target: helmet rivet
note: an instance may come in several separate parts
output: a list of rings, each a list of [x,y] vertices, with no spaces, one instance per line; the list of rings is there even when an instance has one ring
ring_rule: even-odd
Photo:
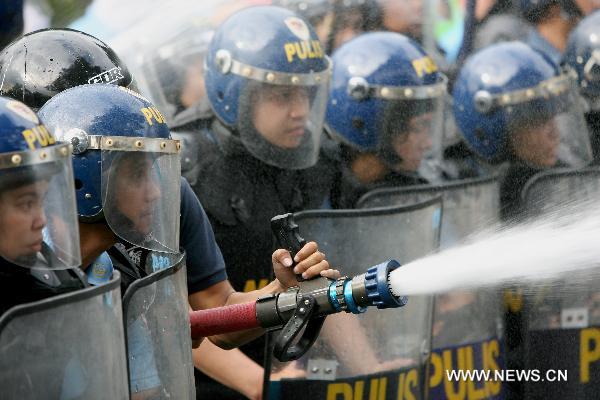
[[[160,147],[161,149],[165,149],[167,145],[166,142],[161,142]]]
[[[105,144],[110,147],[111,146],[113,145],[113,140],[111,139],[106,139]]]
[[[387,97],[388,96],[390,91],[389,90],[387,87],[383,87],[380,92],[383,97]]]
[[[291,83],[293,84],[297,84],[301,81],[300,80],[298,76],[292,76],[291,79]]]
[[[412,97],[413,95],[413,90],[408,88],[404,90],[404,95],[407,97]]]
[[[180,150],[181,148],[181,143],[179,142],[177,142],[176,145],[177,150]]]
[[[315,82],[319,83],[321,81],[321,77],[318,75],[316,75],[314,79],[315,79]]]
[[[347,92],[353,99],[357,100],[361,100],[366,98],[369,94],[369,85],[365,78],[361,77],[356,77],[356,76],[349,79],[347,88]]]
[[[47,158],[47,153],[45,152],[41,152],[39,156],[41,160],[42,159],[43,160]]]
[[[526,92],[526,96],[529,98],[533,97],[535,93],[534,90],[530,89],[527,89]]]
[[[244,69],[242,71],[242,75],[246,77],[249,77],[251,75],[252,71],[253,70],[249,67],[244,67]]]
[[[479,112],[484,114],[490,112],[492,108],[493,104],[493,100],[491,95],[488,91],[480,90],[475,93],[474,98],[475,109]]]
[[[13,164],[17,164],[17,165],[21,163],[22,159],[22,157],[20,155],[16,154],[11,157],[11,161]]]
[[[275,80],[275,75],[273,73],[269,72],[270,73],[267,73],[266,77],[267,81],[272,82]]]
[[[69,149],[66,147],[62,147],[60,150],[61,155],[63,156],[67,156],[69,152]]]
[[[226,74],[230,71],[232,63],[232,59],[231,54],[230,52],[224,49],[221,49],[216,52],[215,60],[218,67],[221,73]]]
[[[508,104],[510,101],[510,95],[506,94],[505,93],[502,97],[502,101],[504,104]]]
[[[84,198],[88,200],[92,198],[92,195],[90,193],[86,193],[84,196]]]
[[[143,146],[143,142],[141,140],[137,140],[136,142],[135,140],[135,147],[138,148],[142,148]]]
[[[85,131],[77,128],[71,128],[64,136],[64,140],[71,143],[73,149],[72,150],[73,154],[80,154],[86,151],[89,147],[90,143],[90,139]]]

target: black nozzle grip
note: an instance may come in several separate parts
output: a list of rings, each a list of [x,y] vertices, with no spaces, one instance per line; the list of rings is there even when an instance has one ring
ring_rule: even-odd
[[[316,300],[311,296],[303,296],[300,301],[293,315],[283,328],[274,345],[273,354],[279,361],[284,362],[296,360],[306,353],[310,348],[317,338],[323,324],[325,320],[325,316],[317,317],[312,317],[317,307]],[[293,343],[296,338],[306,325],[301,338],[294,345]]]
[[[296,264],[293,260],[296,254],[306,243],[305,239],[300,236],[298,226],[294,221],[292,212],[285,214],[276,216],[271,219],[271,228],[277,239],[278,245],[282,248],[286,249],[290,252],[294,265]],[[304,281],[300,273],[296,277],[299,282]]]

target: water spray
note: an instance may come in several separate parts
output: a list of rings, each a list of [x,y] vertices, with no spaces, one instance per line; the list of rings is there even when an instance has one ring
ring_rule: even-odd
[[[364,273],[351,278],[345,276],[335,280],[322,277],[309,280],[305,280],[298,276],[298,286],[290,288],[284,292],[263,297],[254,302],[192,312],[190,314],[192,339],[260,327],[269,330],[282,330],[274,345],[273,354],[281,361],[289,361],[298,359],[310,348],[316,339],[327,315],[340,312],[359,314],[374,306],[380,309],[403,307],[407,302],[407,297],[394,295],[389,286],[390,274],[401,265],[394,259],[371,267]],[[299,235],[298,226],[293,220],[292,214],[286,214],[272,218],[271,225],[281,247],[288,249],[293,257],[305,245],[305,240]]]

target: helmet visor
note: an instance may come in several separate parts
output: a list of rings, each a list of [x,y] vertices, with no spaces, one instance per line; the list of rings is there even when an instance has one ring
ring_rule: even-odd
[[[237,127],[242,143],[255,157],[268,164],[285,169],[304,169],[317,163],[328,94],[328,72],[319,73],[280,79],[288,83],[274,84],[251,80],[240,97],[239,109],[242,113]],[[270,76],[276,81],[278,77],[273,72]],[[314,79],[315,74],[319,79]]]
[[[27,268],[39,268],[62,269],[79,267],[81,263],[75,193],[71,160],[69,156],[71,152],[67,143],[31,151],[7,154],[0,157],[0,256],[12,263]]]
[[[113,232],[121,238],[132,244],[151,250],[165,252],[177,252],[179,248],[180,169],[179,144],[176,140],[158,138],[154,139],[134,137],[106,136],[102,139],[102,201],[105,219]]]
[[[506,101],[507,118],[509,119],[508,128],[510,132],[509,150],[517,159],[537,168],[562,167],[580,167],[589,163],[592,158],[589,136],[584,114],[583,100],[578,92],[575,79],[569,74],[564,73],[558,77],[544,82],[536,88],[504,94],[502,98]]]
[[[444,133],[444,109],[447,101],[446,85],[445,81],[437,84],[421,88],[424,96],[416,96],[416,90],[410,97],[406,97],[406,89],[397,91],[404,94],[386,102],[379,130],[381,136],[377,150],[378,154],[394,171],[407,174],[417,174],[431,182],[435,182],[441,179],[442,149]]]

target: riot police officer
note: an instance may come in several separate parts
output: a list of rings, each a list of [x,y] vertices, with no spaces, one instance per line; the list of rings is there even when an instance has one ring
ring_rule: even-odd
[[[572,74],[562,71],[543,55],[535,51],[525,44],[517,42],[508,42],[491,46],[474,54],[465,63],[454,86],[454,112],[457,125],[470,148],[484,161],[501,175],[501,215],[505,220],[519,214],[521,189],[533,175],[545,169],[557,167],[580,167],[590,162],[591,156],[587,129]]]
[[[349,42],[336,51],[333,56],[334,70],[326,117],[327,127],[332,134],[341,141],[343,163],[338,184],[332,194],[332,205],[337,208],[353,208],[361,195],[376,187],[417,185],[439,180],[441,176],[440,168],[443,106],[446,93],[446,79],[429,56],[413,41],[399,33],[367,33]]]
[[[597,11],[584,18],[581,22],[570,34],[563,60],[563,63],[576,70],[581,95],[585,102],[586,118],[591,135],[590,137],[595,163],[600,159],[600,44],[598,40],[600,36],[600,11]]]
[[[536,50],[544,54],[556,64],[558,65],[565,50],[569,33],[575,26],[581,18],[593,11],[597,6],[593,0],[522,0],[520,3],[521,11],[524,18],[534,26],[529,32],[526,43]]]
[[[79,269],[80,256],[71,164],[68,145],[59,143],[40,121],[34,112],[21,102],[0,97],[0,147],[1,151],[0,174],[0,315],[13,306],[76,290],[87,286],[85,277]]]
[[[86,266],[107,250],[114,267],[123,273],[128,285],[153,273],[170,267],[170,255],[179,251],[179,236],[181,231],[183,247],[188,253],[188,287],[190,304],[195,308],[209,308],[227,303],[248,301],[266,293],[277,292],[294,283],[295,279],[278,270],[292,264],[288,254],[284,249],[273,254],[273,263],[279,278],[260,291],[246,294],[235,294],[227,279],[222,258],[203,210],[187,184],[179,179],[179,159],[177,143],[171,139],[164,117],[153,105],[139,94],[115,85],[82,85],[62,92],[48,101],[40,111],[40,116],[61,138],[74,144],[75,181],[84,263]],[[153,325],[146,314],[127,322],[130,361],[130,384],[132,395],[150,395],[158,391],[181,390],[165,373],[170,373],[158,367],[160,347],[155,345],[153,355],[149,348],[158,341],[153,338],[162,333],[151,331]],[[312,242],[300,253],[300,269],[310,268],[309,275],[318,274],[327,264],[321,253],[315,252],[317,246]],[[219,345],[230,346],[255,337],[256,333],[226,335],[212,339]],[[165,304],[177,304],[177,296],[164,296]],[[187,306],[176,308],[187,316]],[[153,297],[151,304],[157,303],[159,297]]]
[[[271,268],[269,260],[273,247],[270,218],[281,213],[320,207],[326,199],[335,169],[334,160],[322,157],[321,145],[322,129],[330,70],[330,63],[312,27],[294,13],[278,7],[252,7],[234,14],[217,29],[209,46],[205,66],[205,83],[208,99],[214,114],[210,119],[198,120],[184,126],[173,128],[176,132],[182,129],[196,132],[201,155],[198,159],[197,183],[193,187],[206,210],[225,260],[233,286],[238,290],[248,291],[268,283]],[[213,376],[218,372],[220,380],[249,396],[262,385],[262,361],[265,347],[258,342],[241,348],[251,358],[235,353],[223,357],[239,357],[242,367],[223,378],[223,371],[208,372]],[[239,397],[203,375],[198,382],[198,395],[206,397],[222,396]],[[243,390],[243,383],[250,381],[252,386],[248,391]],[[203,368],[213,368],[212,363],[204,363]]]

